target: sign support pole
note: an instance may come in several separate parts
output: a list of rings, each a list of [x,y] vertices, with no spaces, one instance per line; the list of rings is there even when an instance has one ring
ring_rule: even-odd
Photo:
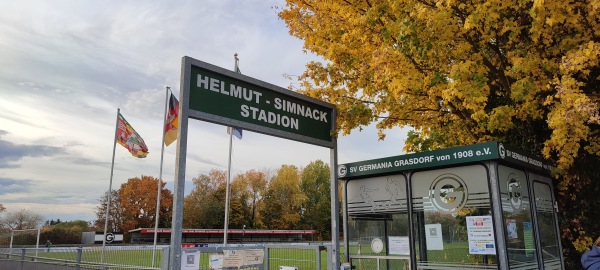
[[[180,96],[179,121],[179,129],[177,141],[176,166],[174,189],[174,193],[171,237],[170,260],[171,264],[169,269],[174,270],[181,270],[181,259],[183,212],[185,184],[185,176],[187,148],[189,105],[189,92],[190,82],[184,79],[191,72],[191,68],[186,66],[185,62],[182,62],[182,71]]]
[[[337,139],[334,139],[334,147],[330,149],[330,172],[331,178],[330,184],[331,192],[331,230],[332,252],[331,269],[339,269],[340,262],[340,258],[339,229],[339,205],[338,201],[339,195],[338,189],[337,166]]]

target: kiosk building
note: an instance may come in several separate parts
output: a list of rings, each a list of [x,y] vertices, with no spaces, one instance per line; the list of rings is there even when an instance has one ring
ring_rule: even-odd
[[[505,147],[502,143],[490,142],[479,144],[344,164],[338,166],[338,174],[344,185],[344,217],[347,253],[351,264],[359,269],[559,269],[564,269],[557,219],[557,209],[550,172],[553,167],[543,160]]]

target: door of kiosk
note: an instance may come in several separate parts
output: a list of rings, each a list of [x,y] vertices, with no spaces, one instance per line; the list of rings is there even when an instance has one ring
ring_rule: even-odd
[[[348,225],[350,248],[350,260],[355,269],[409,269],[410,263],[410,248],[408,207],[406,181],[405,175],[393,175],[389,176],[366,178],[350,182],[346,187],[347,202],[346,207],[349,216]]]
[[[538,158],[528,156],[505,148],[501,143],[491,142],[480,144],[339,165],[340,179],[344,180],[345,223],[347,234],[345,241],[349,261],[354,269],[547,269],[564,269],[552,182],[548,174],[551,167]]]
[[[532,174],[533,186],[533,190],[535,201],[535,216],[537,221],[537,225],[539,237],[539,241],[536,245],[540,247],[538,252],[543,264],[543,269],[563,269],[562,256],[558,226],[557,210],[558,208],[555,200],[552,186],[552,182],[550,178],[544,177],[538,175]]]

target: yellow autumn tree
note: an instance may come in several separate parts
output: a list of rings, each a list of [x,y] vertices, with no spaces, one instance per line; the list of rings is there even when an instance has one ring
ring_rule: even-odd
[[[268,229],[279,229],[283,230],[298,229],[301,213],[303,203],[307,200],[307,194],[303,193],[300,187],[301,182],[299,169],[292,165],[282,165],[277,171],[275,176],[269,182],[264,194],[263,198],[260,203],[261,214],[262,220]]]
[[[376,122],[380,138],[385,139],[385,129],[409,126],[414,130],[406,143],[406,150],[414,151],[496,140],[511,144],[555,162],[562,207],[569,207],[584,186],[600,179],[600,174],[585,170],[600,166],[600,123],[598,106],[600,98],[598,82],[600,54],[600,2],[594,0],[574,1],[550,0],[338,0],[286,0],[286,5],[278,8],[279,15],[289,27],[290,34],[303,40],[305,49],[322,57],[325,61],[308,63],[306,71],[300,78],[300,92],[338,105],[338,130],[345,135],[355,129]],[[568,230],[563,230],[563,238],[575,244],[567,248],[585,249],[589,243],[583,223],[586,215],[583,211],[570,212]]]

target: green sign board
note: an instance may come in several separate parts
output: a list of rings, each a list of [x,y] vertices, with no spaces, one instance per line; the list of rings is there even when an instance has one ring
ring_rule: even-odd
[[[212,122],[228,125],[263,133],[310,143],[331,147],[333,142],[333,131],[335,127],[335,106],[249,77],[196,60],[189,58],[189,84],[189,101],[190,117]]]
[[[337,178],[334,170],[337,166],[337,144],[334,132],[336,127],[336,110],[334,105],[231,71],[185,56],[182,61],[179,121],[179,131],[177,139],[176,170],[177,179],[175,183],[174,202],[172,223],[173,235],[181,235],[183,224],[183,213],[188,133],[188,122],[190,118],[257,132],[265,134],[330,148],[331,164],[331,231],[338,231],[339,217],[338,199]],[[181,261],[177,259],[181,252],[181,237],[173,237],[171,243],[171,264],[173,269],[181,269]],[[339,267],[339,238],[335,237],[332,240],[332,254],[331,266]],[[280,152],[292,155],[296,153],[287,153],[285,148]]]
[[[387,174],[418,169],[437,167],[480,161],[500,159],[506,162],[529,168],[535,170],[544,172],[548,172],[554,168],[542,159],[528,155],[506,148],[502,143],[494,142],[488,142],[479,144],[450,148],[426,152],[404,155],[338,165],[338,174],[341,179],[348,179],[357,178],[379,174]]]

